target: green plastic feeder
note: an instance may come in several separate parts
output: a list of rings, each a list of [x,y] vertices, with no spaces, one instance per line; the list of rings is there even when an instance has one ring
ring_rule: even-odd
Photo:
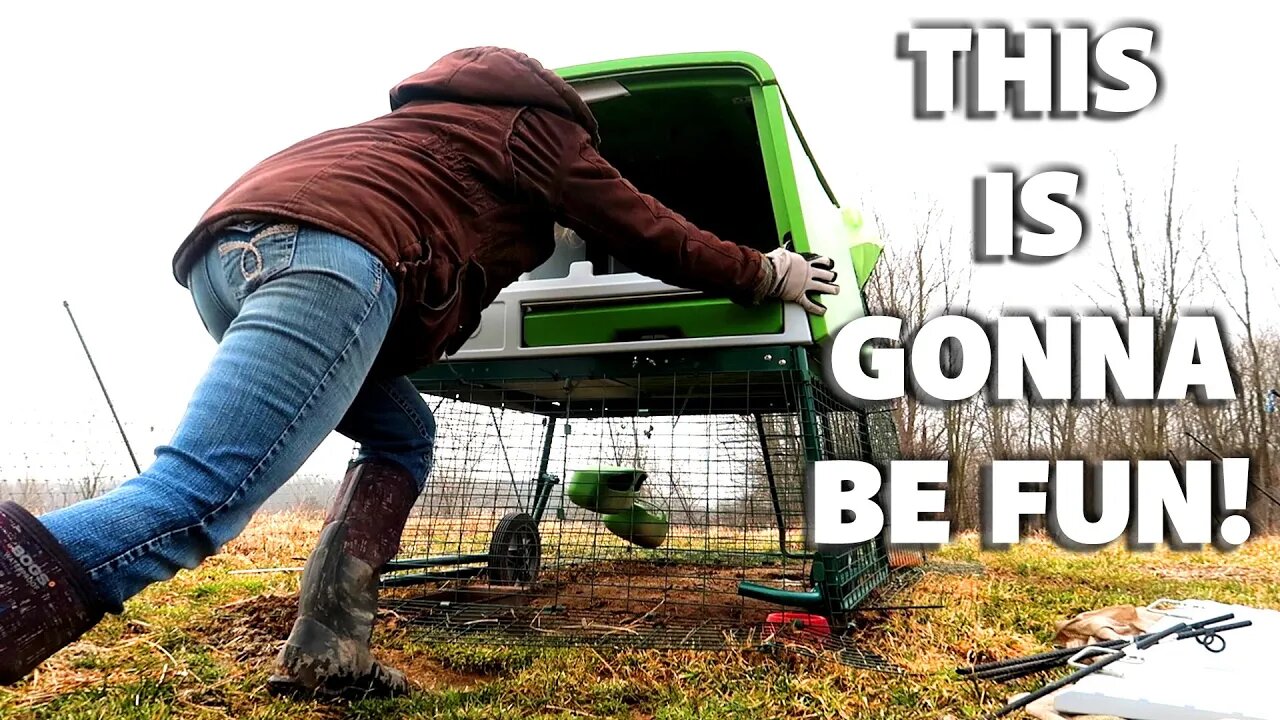
[[[642,547],[652,549],[661,546],[668,534],[669,524],[665,514],[641,500],[637,500],[629,510],[620,513],[605,515],[602,519],[605,526],[613,533],[619,537]]]
[[[597,468],[574,470],[566,489],[566,494],[573,503],[585,509],[604,514],[622,513],[632,508],[642,484],[647,477],[647,472],[633,468],[601,466]]]

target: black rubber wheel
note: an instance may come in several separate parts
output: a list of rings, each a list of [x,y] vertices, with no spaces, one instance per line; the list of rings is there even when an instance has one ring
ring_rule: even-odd
[[[529,514],[517,512],[508,514],[502,518],[494,531],[490,546],[488,562],[488,578],[491,583],[499,585],[530,585],[535,582],[540,568],[541,544],[537,524]]]

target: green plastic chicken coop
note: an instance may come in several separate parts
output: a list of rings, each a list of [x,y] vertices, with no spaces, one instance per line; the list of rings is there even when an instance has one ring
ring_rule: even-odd
[[[721,237],[765,251],[784,245],[834,258],[844,287],[821,318],[780,302],[751,309],[642,276],[561,228],[553,257],[498,295],[467,344],[455,356],[412,377],[436,410],[439,433],[435,469],[405,534],[400,555],[382,574],[398,607],[447,636],[525,637],[689,645],[763,622],[774,611],[803,609],[842,627],[890,574],[889,550],[880,539],[833,553],[805,546],[804,487],[807,463],[822,459],[890,460],[898,450],[892,416],[846,406],[823,384],[822,348],[842,325],[866,313],[860,289],[878,255],[878,246],[863,239],[855,216],[842,211],[809,150],[772,70],[762,59],[745,52],[651,56],[566,68],[560,72],[590,104],[600,124],[603,155],[641,189]]]

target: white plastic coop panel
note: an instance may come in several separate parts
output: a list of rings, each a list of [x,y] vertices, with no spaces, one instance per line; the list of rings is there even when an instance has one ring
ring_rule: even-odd
[[[1165,611],[1171,613],[1152,629],[1157,631],[1180,622],[1194,622],[1234,612],[1233,622],[1250,619],[1254,625],[1222,633],[1227,645],[1221,653],[1211,653],[1195,640],[1167,640],[1081,680],[1054,699],[1058,712],[1109,715],[1138,720],[1280,720],[1280,697],[1274,684],[1276,648],[1280,646],[1280,612],[1200,600],[1185,600]]]

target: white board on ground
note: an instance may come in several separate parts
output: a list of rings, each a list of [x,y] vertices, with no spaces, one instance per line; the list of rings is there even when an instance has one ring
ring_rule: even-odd
[[[1154,607],[1168,613],[1151,631],[1157,631],[1181,622],[1190,623],[1234,612],[1232,621],[1251,620],[1254,625],[1221,634],[1227,645],[1221,652],[1213,653],[1194,640],[1169,639],[1144,651],[1128,650],[1134,657],[1121,660],[1069,687],[1054,699],[1057,712],[1110,715],[1135,720],[1280,720],[1280,690],[1274,681],[1275,653],[1280,644],[1280,612],[1200,600],[1188,600]]]

